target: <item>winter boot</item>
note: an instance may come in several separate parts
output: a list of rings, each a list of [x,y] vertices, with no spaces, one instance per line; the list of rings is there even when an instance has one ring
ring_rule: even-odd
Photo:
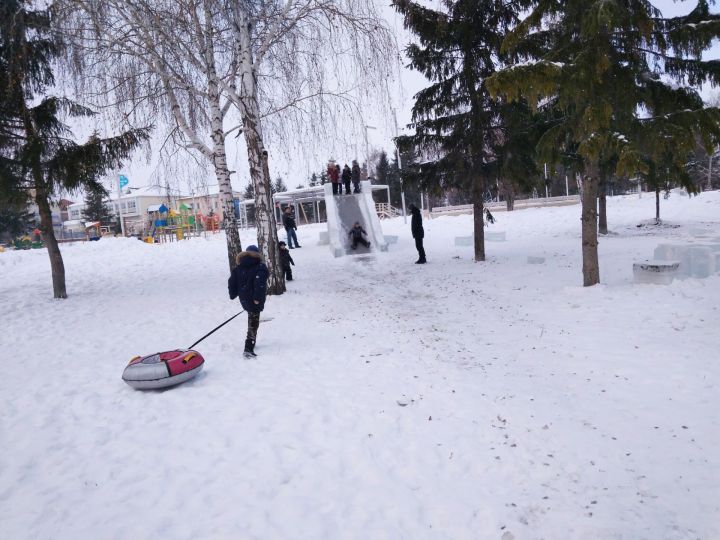
[[[254,352],[254,348],[255,342],[249,339],[246,339],[245,343],[244,356],[247,358],[254,357],[258,356]]]

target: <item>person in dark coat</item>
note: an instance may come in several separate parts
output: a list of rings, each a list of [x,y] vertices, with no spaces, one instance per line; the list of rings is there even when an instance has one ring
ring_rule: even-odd
[[[342,172],[342,179],[345,189],[345,193],[346,195],[351,193],[350,188],[351,181],[352,175],[350,168],[346,163]]]
[[[333,194],[337,195],[341,194],[341,188],[339,172],[339,165],[337,169],[333,161],[328,162],[327,175],[329,179],[332,184]]]
[[[245,356],[257,356],[254,351],[255,344],[260,321],[260,314],[264,308],[267,290],[268,269],[264,263],[256,245],[250,245],[236,257],[236,265],[228,281],[228,291],[231,300],[239,297],[240,303],[248,315],[248,328],[244,351]]]
[[[357,249],[358,242],[366,247],[370,247],[370,242],[364,239],[362,235],[367,235],[366,231],[362,227],[359,222],[355,222],[354,226],[350,230],[348,234],[351,238],[352,243],[351,246],[352,250]]]
[[[424,232],[420,210],[414,204],[410,204],[409,208],[411,212],[411,229],[412,235],[415,240],[416,247],[419,257],[415,264],[426,264],[426,254],[423,246]]]
[[[283,224],[287,233],[288,245],[289,249],[293,249],[293,239],[295,244],[294,248],[295,247],[300,248],[295,231],[297,230],[296,224],[295,217],[290,206],[285,208],[283,215]]]
[[[286,243],[280,240],[279,244],[280,264],[285,274],[285,281],[293,281],[292,270],[291,265],[294,266],[294,261],[289,253]]]
[[[360,183],[361,171],[359,166],[357,160],[353,160],[352,163],[351,178],[353,185],[354,189],[354,193],[360,193]]]
[[[338,195],[342,195],[342,185],[341,180],[342,170],[340,165],[336,163],[335,176],[337,179],[338,177]]]

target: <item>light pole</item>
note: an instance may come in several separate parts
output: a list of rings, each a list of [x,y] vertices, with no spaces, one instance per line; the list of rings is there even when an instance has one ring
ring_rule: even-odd
[[[404,223],[407,223],[406,210],[404,188],[403,182],[401,174],[400,175],[400,183],[401,193],[402,211],[403,215]],[[396,141],[396,155],[398,164],[398,168],[399,174],[402,170],[402,166],[400,153],[398,145]],[[394,108],[392,109],[394,120],[395,129],[395,133],[396,139],[399,135],[397,122],[396,111]]]
[[[121,174],[118,177],[118,214],[120,222],[121,228],[121,233],[124,238],[125,236],[125,226],[122,213],[122,187],[128,183],[127,177]]]
[[[366,175],[369,179],[370,175],[370,155],[369,148],[368,129],[377,129],[373,126],[365,125],[364,126],[366,157]]]
[[[196,202],[194,186],[191,190],[191,192],[193,203],[192,202],[193,208],[194,220],[195,230],[196,236],[199,232],[198,221],[198,214]]]

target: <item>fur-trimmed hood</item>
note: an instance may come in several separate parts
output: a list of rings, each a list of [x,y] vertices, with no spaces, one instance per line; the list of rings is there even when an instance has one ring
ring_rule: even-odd
[[[241,266],[251,266],[255,264],[262,263],[263,261],[262,255],[260,253],[251,251],[243,251],[237,255],[236,260],[236,265]]]

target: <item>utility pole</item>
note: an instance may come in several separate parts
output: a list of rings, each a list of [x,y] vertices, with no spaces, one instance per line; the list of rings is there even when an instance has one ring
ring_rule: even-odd
[[[407,223],[406,208],[404,189],[403,181],[401,173],[402,169],[401,158],[399,148],[396,140],[396,154],[398,165],[398,169],[400,173],[401,200],[402,202],[402,211],[405,225]],[[397,121],[396,112],[395,108],[392,109],[394,120],[395,129],[395,133],[396,139],[399,135]]]

